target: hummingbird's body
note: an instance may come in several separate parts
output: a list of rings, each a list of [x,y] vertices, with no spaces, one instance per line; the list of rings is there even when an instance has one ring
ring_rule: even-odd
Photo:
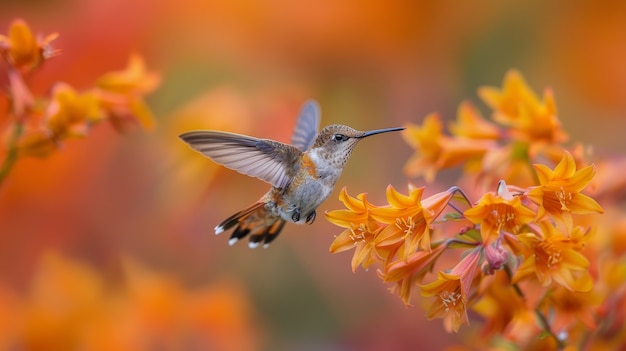
[[[215,131],[195,131],[182,134],[181,139],[186,142],[194,149],[218,163],[244,174],[256,177],[272,184],[272,188],[258,201],[249,207],[234,214],[215,227],[216,235],[237,225],[229,241],[230,245],[250,234],[249,246],[253,248],[262,243],[266,246],[277,237],[286,222],[305,223],[311,224],[315,220],[317,207],[330,195],[354,147],[359,140],[371,135],[405,129],[394,128],[362,132],[343,125],[329,125],[317,133],[320,119],[318,104],[311,101],[303,107],[292,137],[292,146],[268,139],[262,139],[231,133]]]

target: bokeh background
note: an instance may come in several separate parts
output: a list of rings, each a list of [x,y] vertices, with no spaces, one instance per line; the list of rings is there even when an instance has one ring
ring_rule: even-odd
[[[626,108],[626,3],[621,1],[517,2],[489,1],[348,1],[138,0],[32,0],[0,2],[0,31],[5,34],[12,19],[22,17],[37,34],[60,33],[53,45],[63,53],[49,62],[29,80],[35,93],[45,94],[53,82],[64,81],[79,89],[87,87],[104,72],[122,69],[132,51],[144,56],[149,69],[161,74],[161,86],[147,98],[158,123],[152,132],[137,130],[121,135],[108,125],[97,126],[87,138],[67,141],[51,158],[20,160],[0,192],[0,347],[11,347],[18,340],[29,339],[33,349],[71,349],[76,340],[94,340],[92,345],[138,345],[147,349],[316,350],[440,349],[463,340],[463,335],[446,335],[440,321],[427,322],[418,301],[409,309],[381,283],[374,270],[350,272],[350,253],[331,255],[327,249],[339,230],[319,216],[313,226],[287,226],[278,240],[268,249],[251,250],[243,243],[229,248],[227,235],[213,236],[213,227],[222,219],[258,199],[269,188],[264,183],[221,168],[188,149],[176,137],[181,132],[194,129],[217,129],[288,141],[301,103],[312,97],[322,105],[322,124],[343,123],[362,130],[418,123],[430,112],[439,112],[445,120],[454,118],[459,103],[468,98],[484,111],[475,92],[480,85],[500,85],[506,71],[516,67],[539,94],[549,85],[555,92],[560,118],[572,139],[591,145],[598,155],[623,155]],[[368,191],[371,202],[382,204],[387,183],[404,190],[408,180],[401,170],[412,151],[397,134],[370,138],[357,147],[334,192],[317,213],[342,207],[336,196],[343,185],[353,194]],[[426,193],[449,187],[455,176],[443,172],[442,182],[430,186]]]

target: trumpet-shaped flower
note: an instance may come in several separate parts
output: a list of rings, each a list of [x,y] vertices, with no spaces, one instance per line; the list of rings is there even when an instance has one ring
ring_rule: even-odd
[[[360,194],[355,197],[349,196],[345,187],[340,192],[339,200],[346,206],[347,210],[339,210],[329,211],[325,214],[328,221],[346,229],[335,238],[330,247],[329,251],[334,254],[355,248],[351,266],[353,271],[361,264],[365,269],[373,262],[376,255],[374,239],[382,227],[369,216],[369,208],[373,206],[366,201],[365,194]]]
[[[465,211],[463,216],[474,223],[480,225],[480,230],[482,239],[485,245],[490,244],[498,238],[502,232],[517,234],[524,224],[530,223],[535,217],[535,213],[530,209],[522,205],[521,199],[510,194],[506,188],[505,182],[500,182],[498,193],[495,194],[491,192],[485,194],[479,201],[477,205]]]
[[[490,336],[498,334],[505,334],[518,326],[523,326],[524,331],[533,330],[535,323],[533,312],[526,305],[523,298],[516,292],[508,276],[502,270],[483,280],[481,284],[480,298],[471,308],[485,319],[483,331],[486,335]]]
[[[581,323],[590,330],[596,329],[597,324],[593,310],[596,308],[601,300],[599,295],[595,291],[583,292],[576,292],[563,287],[558,287],[549,294],[544,302],[543,307],[547,310],[551,309],[555,311],[553,324],[554,330],[569,329],[577,323]]]
[[[415,252],[406,259],[400,259],[388,264],[384,272],[379,271],[379,275],[385,283],[391,282],[397,285],[389,290],[393,291],[397,289],[400,296],[405,305],[410,305],[411,295],[411,290],[415,284],[421,282],[424,276],[429,272],[436,261],[446,249],[446,245],[440,245],[430,251],[419,251]]]
[[[480,140],[465,138],[453,138],[443,135],[442,130],[442,124],[437,114],[431,114],[424,119],[422,126],[408,125],[406,130],[402,134],[406,142],[412,147],[416,149],[416,153],[410,158],[405,167],[405,172],[411,176],[423,176],[428,183],[432,182],[439,170],[451,167],[468,160],[484,154],[490,148],[494,146],[491,140]]]
[[[586,235],[586,231],[581,227],[575,227],[568,233],[563,233],[560,228],[549,221],[541,221],[539,225],[540,232],[523,234],[518,237],[529,246],[532,254],[528,255],[519,268],[514,278],[514,283],[534,274],[543,286],[548,286],[554,282],[572,291],[587,292],[593,287],[593,281],[589,272],[589,260],[580,252],[581,242]]]
[[[484,87],[479,90],[479,94],[483,99],[494,111],[494,119],[498,122],[511,128],[511,134],[515,139],[529,142],[550,143],[560,143],[566,141],[568,136],[561,128],[561,124],[557,116],[556,105],[551,90],[546,90],[543,103],[529,87],[519,72],[515,70],[510,70],[505,77],[502,90],[496,88]]]
[[[131,54],[128,64],[125,70],[110,72],[105,74],[99,78],[96,84],[98,87],[106,91],[124,95],[133,94],[146,94],[152,92],[159,84],[160,79],[158,74],[147,71],[145,63],[142,57],[137,54]]]
[[[449,130],[454,136],[476,139],[485,139],[496,140],[500,138],[502,134],[497,126],[485,120],[472,103],[466,101],[461,104],[458,109],[456,122],[450,124]]]
[[[557,165],[554,170],[550,170],[547,166],[539,164],[534,166],[538,176],[540,185],[533,188],[527,192],[528,197],[539,206],[538,216],[541,218],[547,213],[558,219],[565,214],[569,215],[569,213],[578,214],[603,213],[602,207],[595,200],[581,192],[591,181],[596,172],[595,166],[591,165],[577,170],[576,164],[573,157],[569,152],[565,151],[561,160]]]
[[[461,260],[449,273],[443,272],[439,272],[436,281],[424,285],[420,285],[423,297],[434,297],[427,315],[428,319],[443,318],[444,322],[444,326],[448,332],[452,331],[457,332],[462,324],[469,325],[469,320],[467,314],[467,306],[471,287],[480,256],[479,250],[474,250]]]
[[[89,124],[102,120],[104,117],[97,98],[93,93],[87,92],[82,94],[75,91],[71,86],[64,84],[57,84],[53,91],[53,98],[46,112],[46,125],[48,130],[55,139],[61,139],[73,136],[83,136],[86,132]]]
[[[103,107],[107,110],[111,122],[117,129],[122,130],[129,121],[136,121],[146,129],[151,129],[154,125],[154,119],[148,107],[143,100],[142,96],[154,90],[160,81],[159,75],[155,73],[147,71],[144,61],[139,55],[134,54],[130,57],[128,65],[125,70],[107,73],[100,78],[97,83],[99,98]]]
[[[59,36],[55,33],[42,38],[36,38],[33,34],[26,22],[20,19],[16,19],[12,23],[9,30],[8,36],[0,35],[0,53],[9,64],[21,73],[25,73],[36,67],[46,59],[52,57],[56,53],[49,44]]]
[[[52,34],[44,38],[35,38],[26,22],[20,19],[16,19],[12,23],[9,30],[8,36],[0,35],[0,54],[9,65],[8,73],[9,83],[9,88],[12,101],[11,105],[14,115],[21,119],[24,113],[28,111],[34,104],[35,100],[22,76],[37,67],[45,60],[53,56],[56,52],[50,47],[50,42],[56,38],[57,34]]]
[[[431,251],[431,240],[430,236],[433,222],[442,212],[451,200],[456,192],[457,188],[452,188],[422,200],[424,187],[417,188],[409,183],[409,195],[400,194],[391,184],[387,188],[386,195],[389,206],[372,208],[370,212],[373,218],[386,226],[376,238],[376,246],[380,248],[399,248],[399,257],[406,260],[418,250]]]
[[[422,208],[421,199],[424,187],[416,188],[410,187],[410,194],[407,196],[396,191],[394,187],[390,185],[387,188],[387,200],[390,206],[373,208],[370,215],[377,221],[387,225],[376,239],[377,245],[383,247],[395,246],[397,244],[404,244],[404,259],[408,258],[409,255],[419,249],[430,251],[430,226],[433,219],[433,213],[428,209]]]
[[[80,137],[86,135],[89,129],[90,125],[99,121],[104,118],[103,113],[100,108],[99,102],[96,96],[90,92],[84,93],[78,93],[70,86],[66,84],[60,83],[53,88],[53,96],[44,114],[44,128],[30,128],[20,142],[19,148],[21,153],[32,156],[41,157],[47,156],[57,148],[59,143],[63,140],[72,137]]]

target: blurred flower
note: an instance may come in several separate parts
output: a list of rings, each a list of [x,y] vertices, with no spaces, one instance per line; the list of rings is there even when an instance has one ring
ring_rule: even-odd
[[[28,294],[14,301],[20,308],[5,309],[3,313],[14,321],[9,340],[0,340],[9,349],[49,350],[151,350],[156,344],[165,349],[181,349],[254,350],[259,348],[257,334],[251,320],[251,306],[240,288],[230,283],[222,283],[191,290],[184,288],[174,279],[164,274],[150,271],[127,259],[123,265],[125,278],[123,284],[111,284],[95,270],[82,263],[68,259],[57,253],[49,253],[43,256]],[[3,297],[0,293],[0,307]]]
[[[144,61],[138,54],[131,54],[127,67],[124,71],[109,72],[100,77],[96,83],[96,92],[104,109],[108,112],[111,123],[119,130],[123,131],[129,122],[138,122],[143,128],[148,130],[153,128],[154,124],[154,119],[148,107],[143,100],[142,96],[151,92],[159,85],[160,79],[156,73],[147,71]]]
[[[151,128],[154,124],[152,115],[142,96],[154,90],[159,83],[157,74],[147,72],[142,59],[137,55],[131,56],[128,70],[106,74],[99,80],[98,87],[79,92],[67,84],[58,82],[53,85],[50,96],[34,96],[25,80],[26,74],[39,67],[42,61],[51,57],[56,53],[50,46],[50,42],[56,38],[56,33],[43,39],[35,39],[29,27],[22,19],[13,20],[8,37],[0,35],[0,53],[8,64],[8,71],[10,99],[8,104],[10,120],[7,125],[0,125],[8,131],[1,134],[6,140],[6,148],[0,149],[0,186],[9,174],[18,159],[24,156],[46,157],[53,153],[65,139],[87,135],[92,126],[106,119],[120,130],[130,121],[137,121],[147,128]]]
[[[591,165],[578,170],[573,157],[569,152],[565,151],[562,158],[553,171],[544,165],[538,164],[534,166],[538,176],[540,185],[532,188],[527,192],[528,197],[539,206],[538,217],[541,218],[547,213],[556,219],[560,219],[564,213],[582,214],[597,213],[602,213],[603,211],[599,204],[595,200],[581,192],[591,181],[596,172],[595,166]]]
[[[486,153],[480,163],[480,168],[477,173],[480,180],[486,186],[490,186],[500,180],[504,180],[508,183],[523,187],[535,185],[535,178],[532,169],[529,165],[528,144],[520,142],[513,142],[499,148],[493,149]]]
[[[593,281],[588,271],[589,261],[580,251],[579,243],[588,232],[579,226],[574,228],[569,233],[564,233],[550,221],[542,221],[538,224],[540,232],[534,233],[529,233],[518,236],[530,249],[532,254],[527,255],[525,260],[519,268],[514,278],[515,282],[534,274],[543,286],[549,286],[553,281],[558,284],[572,291],[586,292],[592,289]]]
[[[433,182],[437,173],[440,169],[448,168],[483,154],[492,146],[492,142],[488,140],[479,140],[464,138],[451,138],[442,134],[442,124],[437,114],[430,114],[425,118],[421,127],[410,123],[402,134],[405,140],[416,152],[409,160],[405,167],[405,173],[412,177],[423,176],[427,183]]]
[[[49,156],[58,146],[60,142],[68,138],[86,136],[91,125],[104,118],[97,97],[92,93],[78,93],[70,86],[59,82],[53,89],[52,98],[44,114],[44,126],[30,124],[18,146],[21,154],[30,156],[43,157]]]
[[[600,301],[597,293],[593,290],[584,292],[572,291],[564,287],[560,286],[552,290],[551,292],[539,307],[546,310],[546,315],[553,313],[554,319],[551,324],[554,330],[571,330],[576,324],[581,323],[587,331],[594,331],[597,327],[595,311]]]
[[[47,109],[45,114],[46,120],[45,119],[46,127],[53,139],[58,140],[78,136],[84,136],[87,132],[89,125],[101,121],[104,117],[102,112],[99,107],[99,102],[96,96],[92,92],[78,93],[70,86],[62,83],[57,83],[52,91],[52,100]]]
[[[55,52],[49,44],[59,36],[55,33],[42,38],[35,38],[26,22],[21,19],[15,19],[11,24],[8,36],[0,35],[0,53],[8,63],[11,66],[22,74],[26,73],[40,65],[44,60],[53,56]]]
[[[475,139],[481,139],[498,140],[501,136],[501,131],[496,125],[485,120],[480,114],[472,103],[466,101],[461,103],[458,109],[456,122],[450,124],[449,129],[452,134],[458,137],[463,137]]]
[[[463,216],[474,223],[480,225],[480,230],[483,242],[485,245],[493,243],[503,232],[517,234],[524,224],[530,223],[535,217],[535,213],[530,209],[522,205],[521,198],[512,196],[505,187],[501,182],[498,193],[488,192],[479,201],[477,205],[465,211]]]
[[[97,87],[105,91],[123,95],[140,94],[146,94],[152,92],[159,85],[160,81],[159,75],[153,72],[148,72],[144,60],[140,55],[134,53],[129,56],[128,64],[125,70],[106,73],[99,78],[96,83]]]
[[[481,284],[478,301],[471,308],[485,319],[485,323],[482,328],[481,336],[489,338],[495,336],[502,335],[514,341],[519,340],[524,340],[535,337],[540,331],[536,324],[534,310],[528,306],[523,296],[520,295],[504,271],[499,271],[493,275],[485,278]],[[485,342],[484,337],[480,341]]]
[[[561,124],[557,117],[556,107],[551,89],[544,92],[544,101],[541,102],[527,84],[519,72],[511,69],[505,76],[502,90],[490,87],[483,87],[479,89],[479,94],[488,106],[494,110],[493,120],[511,128],[511,133],[514,138],[532,143],[536,142],[545,143],[561,143],[567,140],[568,136],[561,128]]]

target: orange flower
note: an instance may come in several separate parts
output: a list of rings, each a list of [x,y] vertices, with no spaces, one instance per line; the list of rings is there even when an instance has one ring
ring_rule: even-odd
[[[419,249],[429,251],[431,250],[430,241],[430,233],[433,214],[430,210],[422,208],[421,199],[424,189],[423,187],[415,188],[409,185],[410,193],[408,196],[401,194],[395,190],[394,186],[388,185],[386,192],[387,200],[390,206],[383,207],[379,207],[371,209],[371,216],[377,221],[387,225],[376,239],[376,245],[383,247],[393,247],[403,243],[404,247],[404,253],[402,258],[405,259],[410,255]]]
[[[509,184],[514,184],[520,187],[526,187],[536,185],[534,173],[529,165],[529,148],[526,143],[518,142],[514,142],[507,145],[489,150],[482,159],[478,173],[482,184],[490,185],[502,179]]]
[[[475,157],[480,156],[493,146],[492,142],[488,140],[475,140],[464,138],[453,138],[447,137],[442,134],[442,124],[437,114],[431,114],[425,118],[421,127],[409,124],[406,129],[402,134],[406,142],[413,148],[417,150],[415,154],[410,158],[405,167],[405,172],[412,177],[423,176],[428,183],[433,182],[438,170],[451,167]]]
[[[106,73],[98,79],[96,86],[105,91],[123,95],[138,94],[146,94],[151,92],[159,85],[160,77],[155,72],[148,72],[143,58],[137,54],[131,54],[127,66],[125,70]]]
[[[69,260],[58,254],[46,254],[37,269],[28,292],[18,295],[10,294],[0,285],[0,306],[4,307],[0,325],[9,320],[13,323],[5,327],[0,338],[3,348],[16,346],[21,350],[147,350],[158,344],[170,349],[185,349],[182,345],[193,345],[199,349],[238,350],[259,350],[258,327],[254,326],[252,306],[241,287],[231,282],[221,282],[191,290],[184,287],[172,276],[151,271],[126,258],[122,265],[122,276],[113,284],[104,279],[98,271],[77,261]]]
[[[566,330],[570,329],[576,324],[581,323],[589,330],[593,330],[597,327],[596,318],[594,311],[601,300],[595,291],[581,292],[571,291],[563,287],[558,287],[548,294],[541,307],[545,308],[546,314],[553,310],[554,315],[551,327],[555,330]]]
[[[370,212],[372,218],[386,226],[375,239],[377,248],[395,249],[400,248],[399,254],[402,259],[406,260],[418,250],[431,251],[430,233],[432,229],[432,223],[442,212],[456,193],[457,188],[452,188],[422,200],[423,187],[417,188],[409,183],[409,196],[397,192],[393,186],[389,185],[386,191],[387,200],[390,206],[372,208]]]
[[[52,100],[46,111],[46,126],[53,138],[58,140],[75,136],[83,136],[87,133],[89,125],[99,121],[104,118],[97,98],[94,94],[89,92],[80,94],[75,91],[71,86],[60,83],[54,87]]]
[[[519,72],[515,70],[510,70],[505,77],[502,90],[496,88],[484,87],[479,89],[479,94],[482,98],[494,111],[493,119],[504,125],[512,127],[511,134],[515,139],[531,142],[552,143],[561,143],[567,140],[568,136],[561,128],[561,124],[557,117],[556,107],[551,90],[545,90],[543,103],[541,102],[527,84]]]
[[[354,272],[360,264],[366,269],[373,262],[376,255],[374,243],[374,238],[381,228],[369,215],[369,208],[374,207],[366,201],[365,194],[359,194],[356,198],[348,195],[345,187],[340,191],[339,200],[346,206],[347,210],[339,210],[329,211],[325,213],[328,221],[346,229],[335,238],[330,247],[329,252],[336,253],[352,249],[355,249],[351,265]]]
[[[421,282],[425,274],[429,273],[436,261],[446,249],[446,245],[439,245],[431,251],[418,251],[413,253],[406,259],[397,260],[388,264],[384,272],[379,271],[379,275],[384,283],[395,282],[397,285],[390,289],[392,292],[398,289],[398,293],[405,305],[410,305],[412,287],[417,283]]]
[[[483,329],[483,333],[489,336],[504,334],[508,331],[519,329],[520,325],[525,327],[521,329],[525,332],[531,331],[535,332],[537,328],[533,328],[536,323],[533,311],[528,309],[523,298],[516,292],[505,272],[499,271],[494,275],[484,280],[481,284],[480,298],[471,308],[486,319]],[[513,336],[520,336],[517,332]]]
[[[29,126],[19,144],[20,154],[38,157],[48,157],[58,146],[61,141],[68,138],[85,136],[89,130],[90,126],[103,118],[103,114],[100,108],[99,101],[93,93],[78,93],[70,86],[59,82],[53,89],[52,99],[44,112],[44,126]]]
[[[516,70],[509,70],[505,76],[502,89],[491,87],[483,87],[479,88],[478,93],[485,103],[497,113],[495,116],[496,120],[504,125],[513,125],[518,117],[520,107],[525,106],[536,107],[541,103],[534,92],[530,89],[520,73]]]
[[[50,47],[50,42],[57,38],[58,34],[54,33],[49,35],[44,38],[35,38],[26,22],[21,19],[16,19],[11,24],[8,36],[0,35],[0,53],[10,65],[22,73],[26,73],[36,67],[46,59],[52,57],[56,52]]]
[[[482,240],[485,245],[490,244],[498,238],[502,232],[517,234],[524,224],[532,222],[535,217],[535,213],[530,209],[522,205],[520,198],[512,196],[506,187],[505,183],[501,180],[496,194],[490,192],[485,194],[479,201],[477,205],[465,211],[463,216],[474,223],[480,225],[480,229]]]
[[[462,323],[469,326],[469,321],[466,309],[471,286],[480,256],[480,250],[474,250],[460,261],[449,273],[439,272],[437,280],[431,283],[424,285],[420,285],[423,297],[434,297],[427,315],[427,319],[444,318],[444,327],[449,332],[453,331],[457,333]]]
[[[523,234],[518,237],[530,248],[532,254],[528,255],[517,271],[513,282],[520,281],[534,274],[543,286],[548,286],[554,282],[572,291],[587,292],[593,288],[593,280],[588,270],[589,260],[579,251],[582,247],[581,243],[586,235],[586,230],[579,226],[574,228],[568,233],[563,233],[551,221],[543,221],[538,223],[539,229],[538,234],[532,233]]]
[[[459,137],[463,137],[475,139],[484,139],[497,140],[501,138],[501,133],[498,127],[482,118],[479,112],[472,103],[466,101],[461,103],[458,109],[456,122],[450,124],[449,129],[452,134]]]
[[[126,69],[122,71],[111,72],[100,77],[97,83],[99,98],[103,106],[109,114],[111,123],[119,130],[124,130],[125,124],[131,121],[137,121],[140,125],[146,129],[151,129],[154,125],[154,119],[148,107],[143,100],[142,96],[154,90],[158,85],[160,81],[160,77],[155,73],[147,71],[144,61],[139,55],[134,54],[130,56],[128,65]]]
[[[591,181],[596,171],[595,165],[591,165],[578,170],[573,157],[569,152],[565,151],[562,158],[553,171],[544,165],[538,164],[534,166],[539,179],[540,185],[527,192],[528,197],[539,206],[538,217],[541,218],[547,213],[558,219],[566,213],[580,214],[599,213],[603,212],[602,208],[595,200],[581,192]]]

